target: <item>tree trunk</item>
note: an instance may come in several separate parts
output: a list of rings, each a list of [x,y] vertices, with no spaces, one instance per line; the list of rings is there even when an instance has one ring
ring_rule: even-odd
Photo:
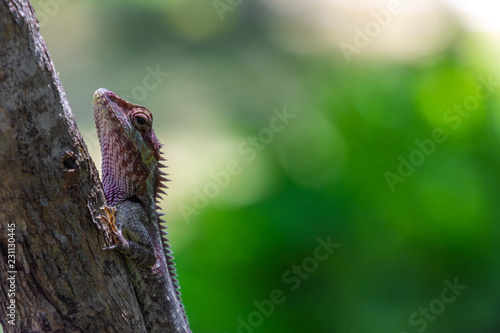
[[[105,202],[98,174],[76,125],[64,92],[39,30],[33,8],[27,0],[0,0],[0,305],[0,322],[6,332],[145,332],[144,325],[131,283],[124,267],[124,259],[115,251],[103,251],[106,242],[91,214]],[[89,95],[89,113],[91,102]]]

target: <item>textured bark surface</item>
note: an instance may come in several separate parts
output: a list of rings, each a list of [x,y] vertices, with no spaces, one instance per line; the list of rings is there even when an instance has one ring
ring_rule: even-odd
[[[117,252],[100,250],[106,244],[91,213],[103,204],[103,197],[97,171],[88,154],[87,149],[77,128],[62,87],[39,31],[34,11],[28,1],[14,1],[0,0],[0,322],[6,332],[144,332],[143,321],[122,259]],[[15,256],[8,257],[14,248],[7,244],[15,244]],[[7,260],[15,257],[15,266],[9,267],[13,262]],[[92,99],[89,95],[89,113]]]

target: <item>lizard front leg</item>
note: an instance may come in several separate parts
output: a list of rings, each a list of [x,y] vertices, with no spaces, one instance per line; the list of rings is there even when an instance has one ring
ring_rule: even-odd
[[[102,249],[104,250],[115,249],[125,255],[137,265],[142,268],[151,268],[156,262],[156,258],[151,239],[145,225],[147,222],[147,218],[141,204],[132,201],[126,200],[115,207],[109,206],[100,207],[104,214],[96,217],[106,226],[105,231],[114,244]]]

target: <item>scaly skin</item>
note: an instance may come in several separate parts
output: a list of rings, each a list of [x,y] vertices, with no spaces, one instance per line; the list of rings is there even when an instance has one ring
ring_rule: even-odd
[[[108,249],[116,249],[127,257],[127,264],[146,327],[148,332],[190,332],[186,316],[179,295],[175,271],[173,266],[171,252],[167,243],[165,227],[161,222],[157,204],[161,190],[165,174],[159,169],[164,166],[158,161],[163,159],[160,152],[161,145],[156,137],[152,127],[152,113],[144,107],[127,102],[110,91],[101,88],[95,92],[93,100],[94,116],[101,148],[103,187],[109,206],[103,207],[104,215],[98,217],[106,227],[108,235],[114,242]]]

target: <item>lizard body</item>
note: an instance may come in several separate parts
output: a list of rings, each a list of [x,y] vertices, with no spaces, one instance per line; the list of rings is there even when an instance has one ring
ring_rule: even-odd
[[[166,236],[166,232],[158,211],[158,204],[166,174],[160,170],[162,157],[160,151],[161,145],[152,128],[153,117],[150,111],[142,106],[130,103],[122,99],[112,92],[101,88],[95,92],[93,100],[94,115],[102,156],[102,174],[103,186],[108,205],[103,207],[105,215],[97,217],[107,226],[108,234],[115,243],[104,249],[116,249],[127,257],[127,266],[148,332],[191,332],[179,295],[175,270]]]

